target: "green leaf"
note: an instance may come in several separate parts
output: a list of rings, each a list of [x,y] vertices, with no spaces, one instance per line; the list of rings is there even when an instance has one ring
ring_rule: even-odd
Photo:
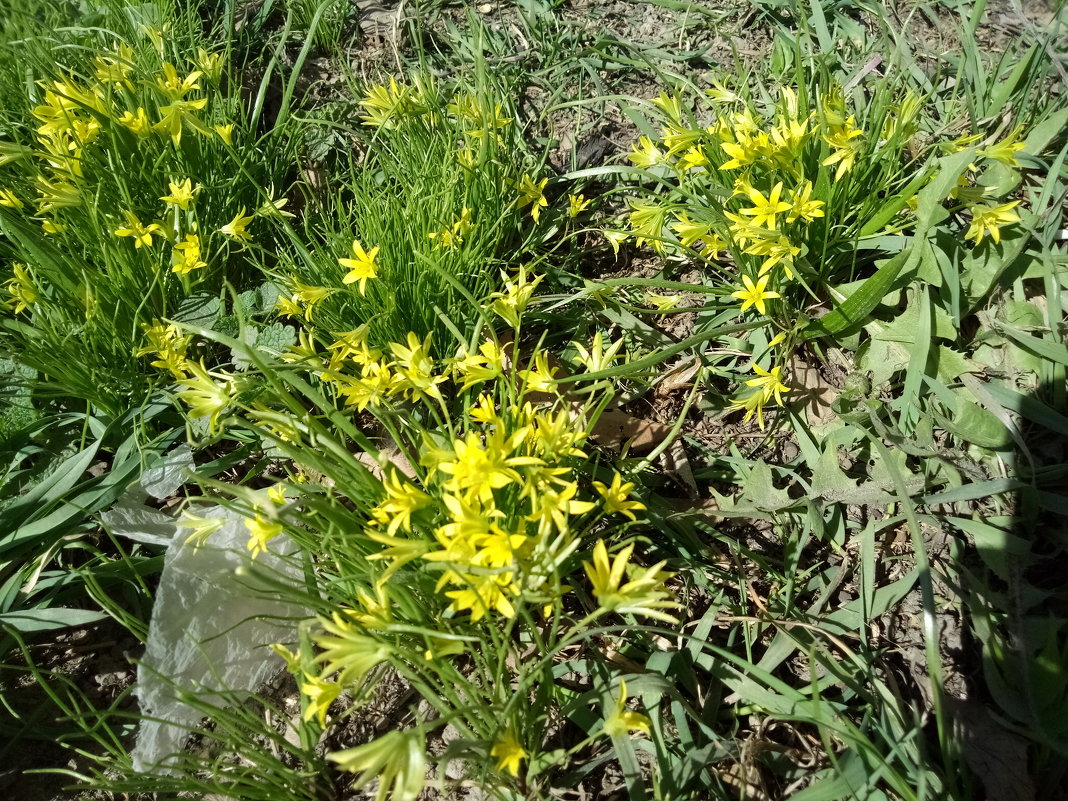
[[[868,278],[860,289],[855,292],[843,303],[821,318],[810,323],[803,331],[802,338],[806,341],[829,335],[840,334],[863,324],[888,292],[912,254],[908,251],[903,251],[882,264],[873,275]]]
[[[919,305],[911,303],[880,332],[873,334],[874,339],[898,342],[911,345],[915,343],[919,326]],[[949,314],[936,305],[933,310],[933,326],[932,335],[937,338],[951,341],[957,338],[957,331]]]
[[[1010,326],[1002,326],[1001,331],[1020,345],[1024,349],[1031,351],[1045,359],[1064,365],[1068,365],[1068,348],[1059,343],[1038,338]]]
[[[75,626],[82,626],[105,619],[107,615],[102,612],[78,609],[58,608],[41,609],[10,612],[0,614],[0,626],[8,626],[22,633],[45,631]]]
[[[990,524],[996,520],[991,518],[989,522],[957,517],[947,517],[946,522],[965,533],[970,535],[983,562],[1000,578],[1006,581],[1011,581],[1011,570],[1008,559],[1009,555],[1019,558],[1025,558],[1031,551],[1030,545],[1026,539],[1013,535],[1008,529]],[[1001,518],[1010,529],[1012,525],[1012,518]]]
[[[1019,154],[1034,157],[1040,155],[1045,147],[1056,137],[1060,135],[1068,124],[1068,109],[1061,109],[1033,128],[1028,135],[1024,143],[1024,147]]]
[[[956,407],[951,419],[940,415],[942,425],[959,438],[969,443],[993,450],[1002,450],[1011,446],[1012,439],[1009,431],[994,413],[974,402],[968,389],[961,387],[952,390],[956,397]]]
[[[222,312],[222,304],[220,298],[212,292],[195,292],[184,299],[171,317],[174,321],[206,328],[212,328]]]

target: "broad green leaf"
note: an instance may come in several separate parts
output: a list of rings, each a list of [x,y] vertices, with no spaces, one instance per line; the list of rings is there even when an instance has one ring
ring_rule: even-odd
[[[107,615],[102,612],[78,609],[60,608],[47,608],[41,609],[10,612],[0,614],[0,627],[8,626],[23,633],[45,631],[76,626],[82,626],[105,619]]]
[[[1033,336],[1010,326],[1002,326],[1001,331],[1024,348],[1035,353],[1044,358],[1062,365],[1068,365],[1068,348],[1059,343]]]
[[[911,251],[903,251],[882,264],[873,275],[868,278],[861,287],[842,303],[826,315],[810,323],[803,331],[803,339],[808,340],[830,335],[840,334],[863,324],[883,298],[887,294],[911,256]]]
[[[985,564],[1000,578],[1010,582],[1012,570],[1008,559],[1010,555],[1019,559],[1024,559],[1032,552],[1028,541],[1011,533],[1012,518],[1001,518],[1008,528],[992,525],[993,519],[989,522],[957,517],[947,517],[946,522],[972,537],[977,551]]]
[[[1056,137],[1060,136],[1068,125],[1068,109],[1061,109],[1033,128],[1025,139],[1025,146],[1018,155],[1030,156],[1034,157],[1039,156],[1049,143]]]
[[[1005,426],[991,411],[974,402],[971,393],[968,389],[961,387],[952,390],[956,396],[956,407],[951,418],[942,418],[940,422],[949,431],[966,442],[993,450],[1001,450],[1012,446],[1012,438]]]
[[[873,338],[907,344],[915,344],[919,324],[919,304],[911,303],[880,332],[873,334]],[[937,338],[947,340],[954,340],[957,336],[957,331],[949,314],[936,305],[933,309],[932,335]]]

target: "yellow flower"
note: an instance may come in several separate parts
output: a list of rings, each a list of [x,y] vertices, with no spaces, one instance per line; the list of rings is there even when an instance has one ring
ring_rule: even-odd
[[[998,161],[1010,167],[1017,167],[1021,166],[1015,154],[1025,148],[1025,143],[1018,141],[1023,128],[1019,126],[1003,140],[978,151],[978,155]]]
[[[497,769],[518,777],[521,760],[528,758],[528,752],[520,745],[513,729],[509,726],[491,748],[491,756],[497,759]]]
[[[0,206],[3,206],[16,209],[23,209],[25,204],[10,190],[6,189],[0,189]]]
[[[192,73],[185,78],[179,78],[175,66],[166,62],[163,66],[163,75],[157,78],[157,86],[172,100],[182,100],[187,93],[193,90],[199,89],[198,80],[202,73],[198,71]]]
[[[212,127],[215,132],[226,146],[232,146],[232,137],[234,126],[234,124],[218,124]]]
[[[37,206],[39,212],[44,213],[59,207],[73,207],[81,205],[81,196],[77,186],[65,180],[57,181],[50,181],[39,175],[36,179],[37,192],[40,196]]]
[[[791,210],[791,204],[779,199],[783,189],[783,183],[779,182],[773,188],[766,199],[757,189],[748,186],[747,196],[754,205],[753,207],[741,210],[740,214],[753,217],[752,225],[757,226],[765,226],[769,229],[776,229],[776,215]]]
[[[161,227],[154,223],[144,226],[133,212],[124,209],[123,213],[127,221],[127,226],[115,230],[114,234],[119,237],[132,237],[136,248],[151,247],[153,243],[152,237],[154,233],[161,233]]]
[[[390,343],[389,347],[396,359],[393,365],[396,376],[398,389],[407,393],[412,397],[428,396],[434,398],[442,397],[437,385],[447,380],[444,375],[433,376],[434,362],[430,355],[431,333],[421,342],[416,334],[409,332],[407,336],[407,347],[396,343]]]
[[[650,305],[659,311],[668,311],[677,307],[682,297],[675,295],[662,295],[651,292],[647,292],[643,299],[646,304]]]
[[[529,433],[525,428],[507,437],[501,430],[496,430],[484,439],[475,432],[468,433],[465,439],[454,440],[452,457],[438,465],[438,469],[450,477],[445,486],[451,492],[470,492],[470,497],[477,498],[484,502],[492,502],[492,491],[521,480],[516,467],[540,464],[541,460],[534,457],[509,456]]]
[[[781,366],[777,365],[769,371],[754,363],[751,368],[759,377],[745,381],[747,386],[760,388],[764,394],[765,402],[774,397],[777,404],[782,405],[781,394],[790,390],[781,380]]]
[[[529,205],[531,206],[531,215],[535,222],[539,220],[541,208],[549,206],[544,194],[544,189],[548,181],[545,177],[537,184],[531,176],[524,174],[518,184],[519,198],[517,208],[521,209]]]
[[[352,245],[352,251],[356,258],[339,258],[338,263],[349,271],[341,280],[346,285],[358,282],[360,294],[364,295],[366,282],[370,278],[377,278],[377,267],[375,259],[380,249],[377,245],[368,252],[366,252],[360,242],[354,239]]]
[[[628,159],[637,166],[643,168],[649,168],[661,163],[665,160],[665,154],[646,136],[641,136],[638,144],[632,152],[628,155]]]
[[[250,215],[246,216],[246,209],[244,205],[231,221],[219,229],[220,232],[238,241],[251,241],[251,236],[247,230],[247,226],[254,218]]]
[[[755,284],[747,275],[743,275],[742,280],[744,288],[735,292],[730,296],[743,301],[740,312],[744,313],[750,306],[754,306],[760,314],[766,314],[765,300],[780,297],[777,292],[765,290],[769,280],[769,275],[760,276]]]
[[[169,182],[169,194],[161,197],[160,200],[184,210],[188,209],[189,204],[200,187],[193,187],[191,180],[187,178],[182,182]]]
[[[339,672],[337,680],[340,685],[346,686],[361,679],[366,673],[389,657],[392,651],[388,646],[362,633],[354,623],[357,613],[350,609],[333,612],[330,619],[320,617],[319,622],[326,633],[313,637],[314,642],[323,651],[315,661],[324,664],[324,676]]]
[[[652,566],[633,570],[634,576],[630,581],[622,584],[634,546],[633,542],[618,553],[614,561],[610,562],[604,541],[599,539],[593,550],[593,563],[584,562],[583,566],[592,585],[594,594],[602,610],[643,615],[671,623],[677,623],[678,619],[660,610],[681,607],[677,603],[667,600],[670,595],[663,582],[672,575],[661,571],[665,561]]]
[[[651,99],[650,102],[664,113],[672,122],[677,123],[681,122],[682,114],[681,99],[676,95],[667,95],[665,92],[661,91],[657,98]]]
[[[425,738],[418,729],[405,731],[393,730],[367,744],[327,755],[328,759],[338,764],[340,770],[358,774],[352,786],[352,790],[358,790],[378,778],[378,788],[374,798],[379,801],[415,801],[424,787],[426,770],[425,751]]]
[[[223,53],[209,53],[203,48],[198,48],[196,57],[193,60],[195,65],[203,74],[207,79],[213,83],[219,83],[223,69]]]
[[[177,383],[187,388],[178,395],[190,408],[190,417],[196,418],[207,417],[209,421],[209,432],[214,434],[222,413],[227,409],[237,392],[237,388],[232,377],[221,373],[209,372],[202,363],[187,361],[184,369],[192,373],[194,377],[180,379]]]
[[[151,363],[152,366],[170,371],[176,379],[185,379],[188,375],[186,352],[189,344],[192,339],[192,335],[182,335],[180,329],[175,324],[165,325],[155,319],[151,326],[143,326],[148,344],[138,349],[133,353],[137,357],[156,354],[157,359]]]
[[[19,314],[25,310],[31,305],[39,300],[40,294],[34,282],[33,277],[26,265],[22,264],[13,264],[13,277],[5,283],[10,297],[15,303],[14,313]]]
[[[698,146],[694,146],[685,152],[681,159],[684,169],[689,170],[695,169],[699,167],[707,167],[710,163],[703,150]]]
[[[622,338],[612,343],[606,350],[603,346],[601,331],[596,331],[589,350],[576,340],[571,343],[578,352],[577,356],[573,357],[572,361],[584,365],[588,372],[595,373],[607,369],[616,358],[623,344]]]
[[[362,367],[360,378],[353,380],[345,380],[339,384],[338,391],[339,396],[343,397],[347,405],[355,405],[360,412],[364,411],[369,406],[378,406],[397,389],[397,380],[386,364],[378,362],[370,362]]]
[[[288,317],[303,316],[304,311],[300,305],[296,296],[292,297],[287,297],[284,295],[279,295],[276,304],[279,316]]]
[[[577,195],[569,194],[568,196],[569,208],[569,215],[571,218],[575,218],[585,210],[589,205],[590,201],[584,198],[582,194]]]
[[[713,102],[720,103],[726,103],[739,102],[742,98],[734,92],[726,88],[717,81],[713,81],[713,87],[706,90],[706,94]]]
[[[821,207],[825,205],[823,201],[809,199],[814,186],[811,181],[806,180],[803,186],[794,192],[793,202],[786,218],[787,222],[791,223],[800,218],[808,222],[818,217],[823,217],[824,213]]]
[[[620,245],[629,238],[630,233],[626,231],[618,231],[602,229],[601,233],[612,248],[615,256],[619,255]]]
[[[267,543],[272,539],[280,535],[283,530],[282,524],[272,522],[258,513],[254,518],[245,518],[244,523],[249,532],[250,536],[247,547],[254,559],[261,553],[267,551]]]
[[[668,211],[667,207],[655,203],[630,200],[631,210],[629,216],[630,224],[636,237],[636,244],[640,247],[648,241],[657,252],[663,252],[664,248],[663,240]]]
[[[690,219],[687,213],[685,211],[678,213],[678,222],[669,225],[679,238],[681,244],[685,247],[689,247],[699,240],[701,240],[711,234],[711,224],[707,223],[697,222]]]
[[[763,411],[768,399],[763,390],[759,390],[752,393],[743,399],[732,401],[730,408],[732,410],[740,410],[744,409],[746,413],[743,418],[743,423],[749,421],[755,413],[760,429],[764,431],[765,425]]]
[[[148,137],[151,131],[151,126],[144,108],[138,107],[135,112],[125,111],[118,120],[119,124],[128,129],[136,135],[142,137]]]
[[[646,716],[626,708],[627,690],[625,681],[621,680],[619,696],[610,715],[605,719],[603,732],[610,737],[624,736],[631,732],[642,732],[649,736],[650,732],[651,720]]]
[[[194,234],[188,234],[183,240],[175,244],[172,270],[179,275],[186,275],[194,270],[206,267],[207,263],[201,260],[201,255],[199,237]]]
[[[765,260],[758,271],[761,276],[768,272],[776,265],[782,262],[787,278],[793,278],[792,266],[794,257],[801,252],[801,247],[793,245],[787,237],[770,232],[775,235],[761,237],[745,248],[744,252],[751,255],[765,256]]]
[[[460,390],[464,391],[479,383],[493,380],[503,374],[504,353],[493,341],[487,341],[480,346],[478,353],[466,355],[453,364],[453,370],[465,379]]]
[[[294,293],[293,300],[304,304],[302,313],[305,319],[310,322],[318,305],[340,290],[336,288],[301,284],[299,281],[293,281],[293,287]]]
[[[380,503],[371,512],[372,518],[379,522],[387,525],[387,534],[394,537],[400,527],[410,534],[412,530],[411,515],[431,503],[431,498],[411,482],[406,480],[401,480],[395,470],[391,470],[381,483],[386,493],[386,499]]]
[[[93,60],[95,79],[101,83],[123,84],[132,89],[132,85],[128,82],[128,77],[134,68],[132,63],[134,56],[132,49],[124,43],[120,43],[116,52],[96,56]]]
[[[203,546],[212,533],[222,528],[226,521],[221,518],[206,518],[197,516],[186,510],[178,523],[178,527],[188,529],[192,532],[186,539],[184,543],[198,547]]]
[[[983,239],[985,234],[989,234],[995,243],[1000,243],[1000,228],[1019,221],[1020,217],[1011,210],[1019,204],[1018,200],[996,206],[985,204],[972,206],[970,210],[972,214],[972,219],[968,230],[965,235],[965,239],[972,239],[978,245]]]
[[[621,483],[621,475],[615,472],[611,485],[607,485],[602,482],[595,481],[591,484],[602,497],[604,502],[603,507],[605,514],[620,513],[632,520],[636,520],[634,510],[643,510],[647,507],[640,502],[628,500],[629,494],[634,487],[633,482]]]
[[[396,121],[406,116],[416,113],[420,110],[419,104],[414,100],[412,87],[400,85],[391,77],[388,87],[381,85],[370,86],[367,95],[358,103],[368,112],[362,116],[364,124],[369,126],[390,128],[395,127]]]
[[[175,147],[179,146],[184,126],[187,125],[197,133],[203,135],[210,136],[212,130],[205,126],[193,112],[203,110],[207,103],[206,97],[195,100],[177,100],[159,109],[161,119],[151,127],[153,131],[170,136]]]
[[[833,149],[830,155],[822,161],[822,166],[838,165],[835,174],[835,180],[839,179],[852,168],[862,145],[862,141],[855,141],[863,135],[863,131],[854,127],[855,118],[851,116],[839,124],[830,125],[829,133],[824,135],[824,139]]]
[[[509,280],[507,273],[501,272],[505,285],[505,292],[495,292],[491,294],[491,310],[515,328],[520,327],[520,319],[528,304],[534,290],[542,280],[543,276],[538,276],[532,280],[528,280],[526,265],[521,265],[517,278],[514,282]]]
[[[306,722],[316,718],[320,727],[325,727],[327,713],[330,706],[339,696],[342,688],[340,684],[319,678],[305,675],[305,679],[300,685],[300,692],[309,699],[302,718]]]
[[[541,350],[534,355],[534,367],[519,371],[518,376],[523,383],[523,394],[538,392],[545,393],[555,393],[556,385],[555,374],[559,368],[549,366],[548,359],[548,352]]]

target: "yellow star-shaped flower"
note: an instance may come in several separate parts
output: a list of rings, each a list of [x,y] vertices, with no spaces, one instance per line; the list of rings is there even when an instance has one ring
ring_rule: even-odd
[[[740,311],[744,313],[750,306],[755,307],[760,314],[766,314],[765,300],[781,297],[778,293],[766,289],[769,279],[768,275],[760,276],[755,284],[747,275],[742,275],[742,281],[745,288],[732,293],[732,297],[743,301]]]

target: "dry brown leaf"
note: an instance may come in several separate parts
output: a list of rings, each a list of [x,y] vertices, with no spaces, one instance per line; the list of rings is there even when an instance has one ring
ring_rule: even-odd
[[[655,393],[662,395],[692,386],[694,377],[700,369],[700,360],[695,356],[678,364],[671,368],[656,381],[653,386]]]

